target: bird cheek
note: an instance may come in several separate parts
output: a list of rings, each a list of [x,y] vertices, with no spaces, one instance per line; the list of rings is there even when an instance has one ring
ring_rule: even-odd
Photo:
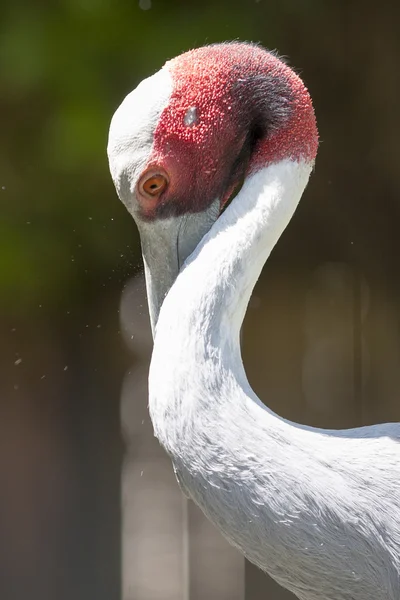
[[[159,198],[145,199],[136,197],[137,213],[140,218],[146,221],[150,221],[154,219],[156,215],[159,204]]]

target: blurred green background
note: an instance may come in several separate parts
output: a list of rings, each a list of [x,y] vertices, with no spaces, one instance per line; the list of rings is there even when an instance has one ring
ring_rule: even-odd
[[[394,2],[315,0],[140,0],[6,0],[0,7],[0,327],[0,476],[0,596],[5,599],[108,599],[120,596],[120,468],[123,452],[119,421],[119,402],[122,377],[136,355],[128,353],[121,338],[118,312],[123,284],[143,267],[135,225],[117,198],[107,169],[106,146],[110,117],[122,99],[144,77],[157,71],[166,60],[185,50],[211,42],[235,39],[258,41],[288,57],[307,83],[314,101],[322,140],[316,170],[295,222],[277,251],[276,264],[286,263],[294,269],[321,260],[345,260],[361,266],[363,273],[397,298],[398,284],[399,150],[400,44],[398,10]],[[139,305],[136,311],[147,327],[147,310]],[[257,335],[256,324],[248,329],[248,345]],[[254,381],[262,377],[263,366],[250,373]]]

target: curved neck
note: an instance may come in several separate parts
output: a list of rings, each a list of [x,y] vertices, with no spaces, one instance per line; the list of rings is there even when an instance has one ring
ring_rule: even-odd
[[[240,329],[251,293],[263,266],[272,249],[293,215],[308,180],[313,165],[286,160],[265,168],[249,177],[241,191],[209,231],[186,262],[183,269],[164,300],[157,325],[149,378],[149,408],[156,436],[171,454],[184,429],[198,409],[210,415],[223,405],[243,402],[244,395],[253,402],[260,403],[247,381],[241,358],[239,338]]]
[[[211,343],[217,347],[224,343],[236,345],[244,316],[251,293],[266,260],[294,213],[308,180],[312,167],[310,163],[285,160],[262,169],[250,176],[233,202],[220,217],[189,258],[165,300],[160,313],[155,340],[155,353],[162,344],[160,339],[166,336],[171,339],[180,340],[181,351],[185,352],[195,343]]]

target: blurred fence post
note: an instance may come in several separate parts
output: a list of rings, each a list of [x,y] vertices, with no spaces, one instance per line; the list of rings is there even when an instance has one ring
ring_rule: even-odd
[[[143,277],[139,276],[130,281],[123,292],[121,303],[121,320],[124,338],[135,355],[135,365],[126,376],[123,386],[121,404],[121,421],[126,450],[122,474],[122,579],[123,600],[244,600],[244,560],[222,537],[194,504],[183,497],[174,475],[170,460],[154,436],[148,412],[148,399],[147,378],[152,345]]]
[[[176,483],[169,460],[154,436],[148,412],[148,395],[147,380],[152,341],[146,304],[144,281],[140,276],[131,280],[125,288],[122,296],[120,314],[123,334],[136,359],[134,367],[127,374],[123,386],[121,402],[121,421],[126,450],[122,473],[122,580],[123,600],[186,600],[183,552],[182,520],[184,516],[180,491]]]

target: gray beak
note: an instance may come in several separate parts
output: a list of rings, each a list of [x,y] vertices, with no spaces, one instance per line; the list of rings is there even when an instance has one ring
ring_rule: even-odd
[[[147,222],[137,219],[141,242],[144,264],[150,317],[152,332],[154,338],[159,313],[164,299],[187,259],[219,216],[219,200],[215,200],[208,209],[199,213],[188,213],[181,216]]]

